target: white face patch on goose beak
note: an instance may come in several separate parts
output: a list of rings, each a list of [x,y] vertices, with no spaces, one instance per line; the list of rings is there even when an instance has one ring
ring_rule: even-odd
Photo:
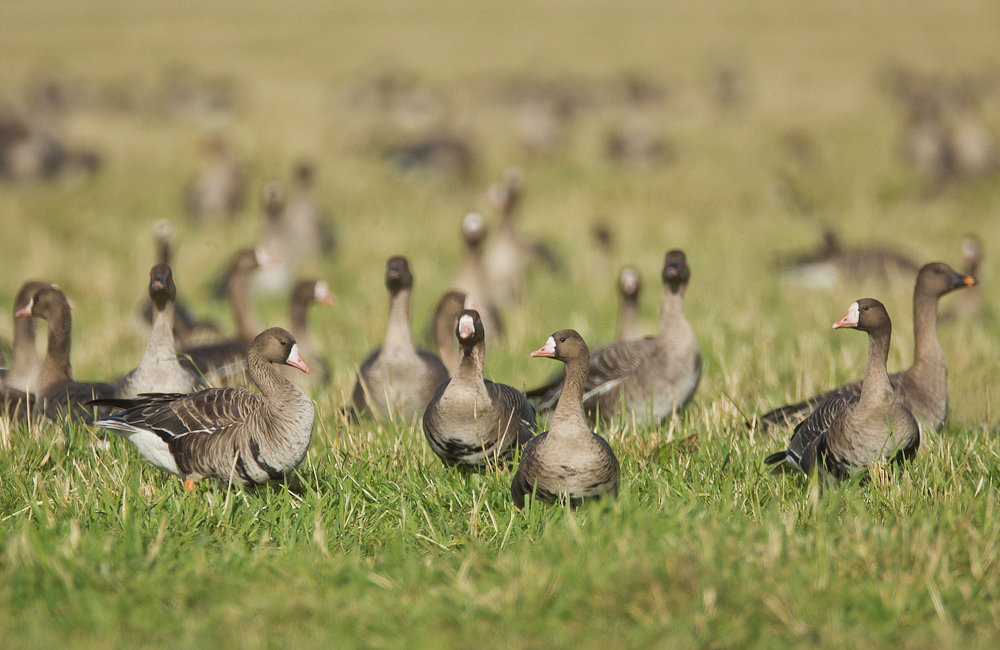
[[[27,305],[21,309],[15,312],[15,317],[33,317],[32,310],[34,302],[34,297],[32,297]]]
[[[275,268],[281,264],[283,260],[281,258],[269,253],[262,247],[257,247],[255,250],[255,256],[258,266],[263,269]]]
[[[336,296],[330,290],[326,282],[320,281],[316,283],[314,291],[314,299],[318,302],[332,306],[336,301]]]
[[[556,350],[556,343],[554,337],[550,336],[543,347],[537,350],[532,352],[530,356],[535,357],[554,357]]]
[[[859,307],[858,302],[853,302],[850,307],[847,314],[840,320],[833,324],[833,329],[846,328],[853,328],[857,327],[859,319]]]
[[[465,339],[472,337],[475,332],[475,326],[474,319],[468,315],[464,315],[459,318],[458,327],[458,334],[460,338]]]
[[[285,363],[290,366],[294,367],[308,374],[309,370],[308,366],[300,356],[298,347],[296,342],[292,347],[287,358]]]

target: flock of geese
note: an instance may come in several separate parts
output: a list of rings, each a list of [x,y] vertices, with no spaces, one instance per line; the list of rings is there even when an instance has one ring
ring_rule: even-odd
[[[496,236],[503,241],[491,266],[481,248],[485,227],[479,214],[467,215],[461,227],[468,248],[456,286],[441,299],[433,323],[438,353],[417,349],[410,330],[410,302],[414,278],[406,257],[394,256],[385,263],[390,315],[383,343],[360,364],[345,415],[351,419],[420,419],[428,444],[444,464],[470,471],[489,471],[520,458],[511,486],[512,501],[521,508],[527,499],[573,503],[618,492],[621,472],[613,448],[593,428],[622,418],[640,425],[654,425],[684,410],[698,388],[702,367],[698,341],[682,310],[691,270],[683,250],[666,251],[661,274],[660,327],[656,336],[641,337],[637,323],[638,270],[628,266],[619,277],[622,300],[619,342],[591,351],[579,333],[568,328],[554,333],[530,356],[555,359],[564,365],[546,384],[525,392],[485,379],[486,344],[503,336],[497,303],[515,298],[523,283],[523,263],[533,255],[552,261],[551,255],[517,233],[513,216],[519,184],[509,176],[496,192],[502,217]],[[68,419],[106,429],[130,440],[147,462],[182,479],[188,491],[202,478],[250,486],[286,481],[309,450],[316,409],[299,379],[313,369],[328,383],[330,370],[318,359],[306,326],[307,307],[314,302],[333,304],[335,297],[324,282],[303,279],[291,291],[291,332],[276,326],[265,330],[256,320],[248,297],[253,276],[278,262],[262,248],[236,252],[224,279],[238,329],[232,339],[209,339],[213,326],[199,322],[178,302],[166,244],[148,278],[150,339],[139,366],[114,383],[75,381],[70,362],[71,302],[56,285],[43,281],[27,281],[15,299],[13,357],[0,382],[4,417],[13,422]],[[792,470],[837,481],[885,460],[911,459],[929,429],[940,430],[948,411],[945,357],[937,336],[938,300],[947,293],[979,284],[972,274],[960,274],[941,261],[920,267],[913,294],[914,360],[910,369],[889,375],[886,367],[892,326],[883,304],[871,298],[856,301],[834,326],[868,333],[868,360],[863,379],[764,413],[754,425],[794,428],[788,448],[764,459],[776,471]],[[41,362],[34,349],[36,318],[48,321],[47,355]],[[550,430],[538,433],[537,414],[551,415]],[[237,383],[244,375],[255,388],[210,386]]]

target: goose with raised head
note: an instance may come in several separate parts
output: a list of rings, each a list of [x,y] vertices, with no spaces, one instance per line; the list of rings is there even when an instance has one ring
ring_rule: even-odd
[[[440,300],[436,308],[432,323],[434,344],[440,359],[447,369],[449,376],[453,376],[458,366],[459,361],[458,350],[454,334],[458,317],[464,309],[473,308],[465,291],[454,289],[445,293]]]
[[[589,372],[584,388],[583,405],[590,420],[607,422],[615,418],[621,403],[638,424],[649,424],[661,421],[684,407],[692,398],[699,382],[702,366],[698,343],[693,330],[683,314],[683,300],[691,274],[683,252],[675,249],[666,253],[662,276],[660,332],[655,336],[632,341],[622,341],[600,349],[591,354]],[[539,410],[546,413],[555,407],[563,386],[564,375],[560,375],[546,385],[528,392],[528,398],[539,398]]]
[[[618,326],[618,341],[639,340],[642,336],[639,321],[639,313],[638,298],[641,287],[641,276],[636,268],[629,266],[623,269],[619,277],[619,289],[622,300]]]
[[[249,377],[260,393],[243,388],[215,388],[188,394],[147,394],[135,399],[99,399],[92,403],[105,408],[123,409],[121,413],[102,418],[96,424],[130,440],[143,458],[158,468],[183,478],[185,489],[192,490],[199,479],[214,478],[250,486],[283,481],[305,457],[310,444],[315,414],[313,403],[306,394],[281,376],[271,364],[286,364],[307,373],[309,369],[301,357],[294,336],[280,328],[271,328],[259,334],[249,345],[246,357]]]
[[[874,299],[867,298],[852,303],[846,316],[834,323],[833,328],[852,328],[869,334],[867,366],[859,394],[837,394],[820,403],[812,413],[796,427],[787,449],[768,456],[764,463],[776,466],[776,472],[788,468],[808,474],[818,467],[821,477],[840,479],[866,469],[882,459],[890,459],[901,462],[915,456],[920,440],[917,421],[892,387],[886,368],[891,335],[891,321],[882,303]]]
[[[975,318],[983,313],[983,299],[979,287],[970,287],[956,296],[951,305],[941,317],[942,321],[954,318],[962,319]],[[981,243],[976,235],[968,234],[963,239],[961,243],[962,275],[967,276],[978,277],[981,260]]]
[[[147,347],[139,366],[120,380],[117,389],[117,398],[132,398],[144,393],[190,393],[203,385],[201,376],[189,367],[185,367],[179,362],[172,329],[175,319],[175,308],[176,288],[170,266],[161,262],[151,269],[148,291],[154,313],[153,327]]]
[[[33,296],[42,288],[56,286],[51,283],[40,280],[32,280],[23,284],[16,295],[13,309],[14,317],[11,365],[0,378],[0,385],[25,393],[35,392],[38,388],[38,379],[42,365],[36,349],[36,319],[30,316],[17,318],[17,313],[25,308]]]
[[[328,217],[317,203],[314,190],[314,166],[307,162],[301,162],[294,168],[294,179],[291,192],[284,210],[284,220],[287,226],[295,256],[305,256],[328,255],[333,252],[336,246],[336,237]]]
[[[470,309],[462,311],[458,319],[455,335],[461,347],[461,359],[454,375],[439,386],[423,415],[423,429],[431,449],[447,464],[473,469],[481,469],[511,460],[516,449],[530,440],[536,430],[534,409],[522,393],[507,385],[495,383],[484,378],[486,347],[485,331],[479,312]]]
[[[978,284],[978,280],[971,275],[961,276],[944,262],[931,262],[920,269],[913,293],[914,355],[913,364],[906,370],[889,375],[889,381],[902,402],[915,416],[924,437],[927,427],[939,432],[947,416],[947,371],[944,353],[937,336],[938,304],[940,298],[951,291]],[[772,425],[795,426],[806,418],[817,405],[837,395],[861,395],[862,382],[856,381],[824,392],[797,403],[781,406],[765,413],[760,418],[763,428]]]
[[[309,307],[315,302],[330,306],[335,305],[336,297],[325,281],[310,279],[302,279],[297,282],[292,293],[290,303],[290,331],[297,341],[301,355],[315,372],[303,375],[287,368],[279,368],[284,376],[304,390],[310,390],[317,386],[329,386],[331,377],[329,365],[319,355],[311,334],[307,319]],[[302,377],[311,378],[303,381]]]
[[[473,212],[466,215],[462,222],[462,233],[466,246],[466,253],[458,274],[452,285],[465,291],[468,298],[480,313],[487,337],[491,339],[501,339],[503,334],[502,323],[499,311],[492,301],[489,280],[483,265],[481,245],[486,233],[484,221],[478,213]]]
[[[351,413],[354,418],[366,412],[382,417],[400,417],[407,421],[422,414],[437,388],[448,376],[447,370],[439,358],[432,353],[414,348],[410,327],[410,302],[413,280],[406,258],[397,255],[387,260],[386,283],[389,294],[389,319],[383,346],[373,352],[360,367],[353,392]]]
[[[523,507],[527,496],[549,503],[568,501],[572,505],[579,505],[583,500],[610,494],[617,497],[620,478],[619,463],[611,447],[605,439],[591,431],[586,421],[581,401],[588,374],[589,351],[582,337],[575,330],[562,330],[549,337],[543,347],[531,353],[532,357],[554,358],[565,363],[565,383],[557,404],[549,430],[536,436],[524,444],[519,465],[512,481],[511,490],[513,501],[517,507]]]
[[[293,239],[286,216],[287,195],[283,185],[277,181],[268,183],[264,186],[262,201],[266,217],[263,230],[258,239],[257,248],[265,252],[275,261],[266,268],[260,270],[252,277],[252,284],[255,291],[273,295],[282,294],[290,287],[300,261],[300,255]]]
[[[64,293],[54,286],[46,286],[39,289],[29,300],[28,304],[14,315],[18,318],[40,317],[48,322],[47,354],[41,368],[35,393],[46,416],[56,421],[66,416],[88,424],[94,420],[94,410],[86,406],[87,401],[97,398],[110,398],[116,396],[116,386],[101,382],[79,382],[74,380],[70,361],[71,339],[71,321],[70,304]]]

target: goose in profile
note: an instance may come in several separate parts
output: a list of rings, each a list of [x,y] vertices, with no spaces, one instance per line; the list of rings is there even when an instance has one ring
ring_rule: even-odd
[[[201,478],[213,478],[252,486],[283,481],[304,458],[310,443],[315,414],[313,403],[307,395],[280,375],[271,364],[286,364],[307,373],[310,369],[300,356],[294,337],[282,328],[271,328],[259,334],[248,346],[246,363],[251,381],[260,393],[243,388],[215,388],[189,394],[147,394],[134,399],[97,399],[92,404],[106,408],[123,409],[120,413],[102,418],[95,424],[130,440],[143,458],[158,468],[183,478],[185,488],[190,491]]]
[[[204,168],[189,185],[186,191],[185,203],[189,214],[197,221],[205,223],[216,223],[235,218],[243,206],[245,195],[245,172],[243,163],[221,137],[214,137],[207,140],[203,147],[207,162]]]
[[[39,375],[37,388],[34,393],[47,417],[56,421],[66,416],[74,420],[88,424],[94,421],[94,410],[86,406],[87,401],[97,398],[110,398],[116,396],[116,386],[101,382],[79,382],[74,380],[70,360],[71,336],[71,321],[70,304],[63,292],[54,286],[45,286],[38,290],[29,300],[28,304],[14,315],[18,318],[40,317],[48,322],[48,340],[47,353]]]
[[[331,377],[329,365],[319,356],[310,331],[307,320],[309,308],[314,302],[330,306],[335,304],[336,298],[326,282],[313,279],[302,279],[297,282],[292,293],[290,303],[290,318],[291,332],[298,344],[301,356],[316,371],[303,376],[312,380],[302,381],[303,375],[285,368],[280,368],[285,377],[301,388],[308,391],[318,386],[329,386]],[[290,374],[298,375],[293,378]]]
[[[440,300],[434,314],[432,323],[434,344],[440,359],[447,369],[449,376],[453,376],[459,364],[458,347],[456,343],[454,333],[458,318],[463,310],[472,308],[472,304],[468,299],[467,294],[461,290],[453,289],[445,293]]]
[[[11,366],[0,377],[0,386],[26,393],[35,392],[38,388],[38,378],[41,371],[42,363],[38,356],[36,348],[36,318],[28,316],[17,318],[17,313],[23,310],[38,291],[43,288],[56,286],[49,282],[40,280],[31,280],[23,284],[16,295],[13,310],[14,318]]]
[[[589,362],[589,351],[582,337],[575,330],[562,330],[550,336],[543,347],[531,353],[531,356],[552,358],[565,363],[565,385],[560,395],[549,430],[525,442],[519,465],[511,484],[512,499],[517,507],[523,507],[527,496],[549,503],[568,501],[574,507],[584,500],[610,494],[617,497],[620,478],[619,463],[611,447],[604,438],[592,432],[587,424],[581,402],[587,378]]]
[[[971,275],[961,276],[944,262],[931,262],[920,269],[914,289],[913,308],[914,336],[914,360],[909,369],[889,375],[889,381],[901,401],[913,414],[920,426],[922,437],[928,427],[939,432],[947,416],[947,370],[943,350],[937,337],[938,303],[940,298],[951,291],[976,285],[979,281]],[[808,416],[817,405],[837,395],[861,395],[862,382],[858,381],[837,387],[797,403],[781,406],[760,416],[763,429],[772,424],[794,427]]]
[[[641,287],[641,277],[638,270],[633,267],[629,266],[623,269],[619,277],[619,289],[622,300],[618,328],[618,341],[624,341],[639,340],[642,336],[639,321],[638,297]]]
[[[660,332],[655,336],[632,341],[622,341],[598,350],[590,356],[589,374],[584,385],[583,406],[591,421],[601,420],[606,423],[613,419],[622,403],[637,423],[650,424],[658,422],[683,408],[692,398],[700,380],[701,358],[697,340],[683,313],[683,301],[690,275],[685,254],[679,250],[671,250],[666,255],[662,273],[661,316]],[[546,413],[554,408],[563,389],[564,375],[559,375],[549,383],[527,392],[528,397],[540,399],[539,410]]]
[[[154,312],[153,327],[147,347],[139,366],[119,381],[116,397],[132,398],[144,393],[189,393],[201,387],[203,383],[200,375],[189,367],[184,367],[178,360],[172,328],[175,321],[175,306],[176,288],[170,266],[166,264],[158,264],[151,269],[148,291]]]
[[[842,479],[867,468],[882,459],[890,459],[901,462],[915,456],[920,440],[917,421],[892,387],[886,369],[891,333],[891,322],[882,302],[867,298],[852,303],[846,316],[833,324],[834,328],[852,328],[868,333],[869,339],[867,366],[859,394],[836,394],[820,403],[812,413],[796,427],[787,449],[768,456],[764,463],[777,466],[776,472],[787,467],[809,475],[817,467],[822,478]]]
[[[898,278],[913,278],[917,273],[920,266],[907,256],[895,250],[881,246],[847,247],[843,245],[834,230],[826,229],[823,233],[822,243],[815,251],[779,261],[778,266],[786,278],[804,286],[816,288],[830,288],[841,282],[855,283],[876,280],[886,283]]]
[[[536,430],[534,409],[523,394],[510,386],[489,381],[483,377],[486,352],[486,336],[480,313],[474,310],[464,310],[460,314],[455,332],[461,347],[461,360],[453,377],[441,383],[423,414],[423,430],[432,450],[448,465],[457,465],[465,468],[480,469],[512,459],[515,449],[529,441]]]
[[[480,313],[487,337],[491,339],[501,339],[503,334],[502,322],[499,311],[492,301],[489,281],[482,260],[481,243],[487,231],[482,218],[478,213],[473,212],[466,215],[462,222],[462,233],[466,246],[466,252],[461,268],[452,285],[466,292],[468,298]]]
[[[407,421],[422,414],[438,387],[448,376],[447,370],[439,358],[430,352],[416,349],[412,341],[409,309],[413,280],[406,258],[398,256],[387,260],[386,285],[389,291],[389,319],[383,346],[371,353],[359,369],[352,397],[352,418],[367,413],[389,418],[400,417]]]

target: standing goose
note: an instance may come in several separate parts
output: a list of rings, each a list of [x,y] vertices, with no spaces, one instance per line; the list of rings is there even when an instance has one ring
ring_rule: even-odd
[[[462,233],[466,246],[466,253],[461,268],[452,285],[466,292],[467,296],[480,312],[486,334],[491,340],[502,338],[503,331],[501,317],[491,298],[490,285],[482,259],[481,244],[486,232],[482,217],[477,213],[466,214],[462,222]]]
[[[230,479],[249,486],[281,481],[302,461],[310,443],[315,414],[312,402],[304,392],[286,380],[271,366],[272,362],[288,365],[309,373],[308,367],[301,358],[294,338],[282,328],[271,328],[258,335],[249,346],[246,357],[250,378],[260,393],[243,388],[215,388],[189,394],[148,394],[135,399],[103,399],[94,401],[95,405],[124,409],[120,413],[100,419],[97,424],[130,440],[143,458],[158,468],[183,478],[185,488],[190,491],[198,480],[205,478]]]
[[[308,326],[307,318],[309,306],[315,301],[330,306],[335,305],[336,297],[330,290],[326,282],[312,279],[304,279],[297,282],[291,296],[290,305],[290,322],[292,334],[298,343],[301,356],[314,368],[318,368],[318,372],[308,374],[304,377],[313,377],[312,381],[301,381],[302,375],[293,371],[286,372],[285,368],[280,369],[287,378],[306,391],[317,386],[328,386],[330,382],[330,369],[326,361],[319,357]],[[297,377],[288,377],[293,372]]]
[[[465,292],[453,289],[445,293],[440,300],[434,314],[432,325],[433,329],[433,338],[439,357],[447,369],[449,376],[453,376],[458,366],[459,360],[454,333],[458,318],[462,311],[472,306]]]
[[[486,349],[484,328],[479,312],[465,309],[460,314],[455,332],[462,349],[459,365],[452,379],[446,380],[439,386],[423,414],[423,429],[431,448],[445,464],[477,469],[512,459],[515,449],[530,440],[535,431],[535,410],[522,393],[509,386],[484,380],[484,368]]]
[[[543,432],[526,443],[511,488],[514,503],[519,508],[524,506],[526,496],[534,494],[535,498],[548,503],[567,500],[572,505],[578,505],[585,499],[610,494],[617,496],[620,477],[619,463],[610,445],[600,436],[592,432],[586,422],[581,401],[588,373],[589,351],[582,337],[575,330],[562,330],[550,336],[543,347],[531,353],[532,357],[547,357],[565,362],[565,386],[560,395],[549,431]]]
[[[299,252],[295,245],[286,217],[285,207],[287,199],[284,186],[277,181],[265,184],[262,203],[267,217],[264,228],[258,240],[258,248],[266,252],[275,262],[254,275],[252,282],[254,290],[268,294],[283,294],[290,287],[300,261]]]
[[[657,423],[684,407],[692,398],[700,379],[701,359],[697,340],[683,313],[683,300],[690,275],[685,254],[679,250],[671,250],[666,255],[662,273],[661,322],[660,332],[655,336],[632,341],[622,341],[596,351],[590,358],[589,374],[584,387],[583,404],[590,421],[602,420],[607,423],[615,416],[622,401],[639,424]],[[548,384],[528,392],[528,398],[540,398],[540,411],[551,411],[563,388],[563,376],[559,375]]]
[[[176,290],[170,266],[166,264],[158,264],[150,270],[149,295],[154,312],[153,327],[147,347],[139,366],[124,377],[118,384],[117,398],[133,398],[143,393],[189,393],[202,385],[201,377],[189,367],[184,367],[178,360],[172,328],[174,323]]]
[[[881,459],[892,459],[899,462],[909,459],[916,453],[920,439],[918,427],[915,417],[899,398],[890,383],[886,368],[891,334],[891,322],[882,303],[868,297],[852,304],[846,316],[834,324],[834,328],[854,328],[869,334],[868,362],[859,394],[837,394],[819,404],[809,416],[796,427],[787,449],[768,456],[764,463],[782,468],[786,466],[809,475],[817,466],[822,477],[843,478],[868,467]]]
[[[33,296],[43,288],[55,286],[45,281],[33,280],[25,283],[20,289],[15,299],[13,311],[15,316],[12,357],[10,367],[0,379],[0,385],[26,393],[35,392],[38,388],[38,380],[42,364],[37,354],[35,343],[36,331],[36,321],[34,317],[17,318],[17,313],[25,308]]]
[[[100,382],[74,382],[70,359],[71,337],[71,321],[70,304],[63,292],[54,286],[45,286],[37,291],[29,300],[28,304],[14,315],[18,318],[38,317],[48,321],[48,342],[47,353],[41,369],[35,394],[41,401],[44,412],[49,419],[61,419],[65,414],[75,420],[90,424],[94,420],[93,410],[86,406],[87,401],[97,398],[110,398],[116,396],[116,386]]]
[[[386,283],[390,295],[388,324],[383,346],[371,353],[359,370],[352,397],[352,416],[356,417],[363,413],[372,413],[384,417],[398,416],[408,421],[422,414],[437,388],[448,376],[447,370],[439,358],[431,353],[414,347],[410,330],[409,306],[413,280],[406,258],[397,256],[387,260]]]
[[[336,247],[336,237],[327,217],[316,201],[313,185],[314,171],[312,164],[303,161],[295,167],[292,191],[286,206],[284,218],[288,228],[295,253],[302,256],[330,255]]]
[[[639,320],[638,296],[641,288],[641,278],[638,270],[630,266],[623,269],[619,278],[619,288],[622,300],[618,329],[618,341],[625,341],[636,340],[642,338]]]
[[[915,284],[913,303],[914,341],[914,364],[906,370],[889,375],[889,380],[901,401],[915,416],[921,429],[921,436],[925,435],[928,427],[939,432],[947,415],[947,371],[943,351],[937,336],[938,302],[941,297],[953,290],[978,285],[978,280],[971,275],[961,276],[944,262],[932,262],[921,268]],[[806,418],[818,404],[837,395],[861,395],[862,382],[852,382],[835,388],[797,403],[779,407],[762,415],[760,420],[764,428],[770,425],[793,427]]]

